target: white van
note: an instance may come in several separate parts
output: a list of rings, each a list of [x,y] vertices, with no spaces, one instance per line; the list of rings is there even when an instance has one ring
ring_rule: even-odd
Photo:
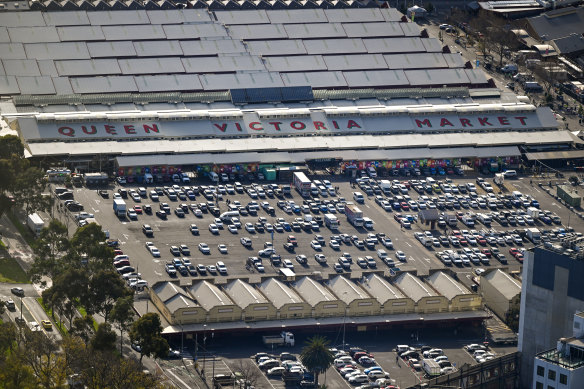
[[[358,203],[364,203],[364,197],[362,193],[360,192],[354,192],[353,195],[353,199]]]
[[[367,172],[371,178],[376,178],[377,176],[377,174],[375,168],[373,166],[369,166],[367,169]]]
[[[435,179],[431,177],[427,177],[426,179],[426,183],[430,185],[432,185],[436,184],[436,180]]]
[[[238,211],[227,211],[229,212],[225,212],[220,215],[220,219],[225,223],[229,223],[231,222],[233,218],[237,218],[240,215]]]
[[[214,183],[218,183],[219,181],[219,175],[217,173],[213,172],[209,172],[209,177]]]
[[[517,173],[516,170],[507,170],[503,173],[505,178],[515,178],[517,177]]]

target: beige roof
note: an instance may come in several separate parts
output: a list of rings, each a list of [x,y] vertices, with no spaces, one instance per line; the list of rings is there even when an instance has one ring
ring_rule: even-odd
[[[481,276],[481,280],[486,279],[492,286],[498,290],[509,300],[521,293],[521,283],[500,269],[497,269],[486,273]]]
[[[202,281],[196,283],[188,289],[189,291],[195,299],[204,309],[208,311],[217,306],[221,306],[234,305],[233,301],[222,291],[218,287],[211,283],[207,281]]]
[[[224,290],[239,307],[243,309],[247,307],[252,304],[257,304],[268,303],[268,300],[257,290],[247,283],[237,278],[223,287]]]
[[[187,296],[181,294],[177,294],[165,302],[165,304],[171,313],[175,312],[179,309],[183,308],[187,308],[200,307],[194,300]]]
[[[369,274],[362,279],[360,286],[365,290],[372,296],[376,298],[380,304],[383,304],[390,300],[407,298],[400,290],[389,283],[388,281],[376,274]]]
[[[439,295],[426,285],[418,278],[409,273],[406,272],[397,277],[394,282],[408,297],[412,298],[416,302],[425,297],[431,297]]]
[[[328,284],[329,288],[344,302],[348,304],[356,300],[363,299],[367,299],[372,298],[364,290],[355,284],[355,283],[340,275],[331,279]]]
[[[433,287],[441,294],[451,300],[456,296],[461,295],[470,294],[470,291],[467,289],[460,283],[452,278],[452,277],[441,271],[433,273],[430,277],[427,278],[427,282]]]
[[[330,291],[318,282],[309,277],[304,276],[294,284],[295,290],[299,293],[301,297],[313,307],[322,302],[329,301],[339,301]]]
[[[294,290],[275,278],[269,278],[260,284],[259,288],[262,292],[272,303],[278,309],[287,304],[300,303],[304,303],[304,300]]]
[[[157,295],[161,301],[165,303],[177,295],[182,295],[188,297],[188,295],[185,290],[181,287],[171,282],[160,282],[155,284],[152,288]]]

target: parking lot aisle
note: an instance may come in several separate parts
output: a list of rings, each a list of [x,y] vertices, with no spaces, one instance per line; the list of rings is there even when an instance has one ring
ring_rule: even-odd
[[[278,382],[268,379],[266,375],[258,366],[253,359],[248,359],[244,358],[242,359],[234,359],[230,361],[232,361],[232,365],[235,371],[240,363],[245,364],[248,362],[253,366],[255,371],[257,371],[257,380],[255,384],[255,388],[264,388],[281,389],[285,387],[283,381]]]
[[[327,388],[332,389],[340,389],[353,388],[340,374],[333,366],[326,371],[326,384]],[[320,378],[319,383],[324,383],[325,381],[324,374]]]
[[[210,385],[212,385],[212,380],[214,375],[222,374],[229,375],[233,373],[232,369],[219,357],[208,356],[204,360],[199,356],[199,370],[200,368],[202,373],[204,368],[204,374],[206,382]]]
[[[384,370],[390,374],[390,379],[395,380],[395,383],[401,388],[409,387],[419,383],[421,379],[417,372],[408,366],[407,363],[400,358],[398,363],[396,363],[396,353],[392,351],[392,352],[383,353],[382,355],[376,356],[376,361]]]
[[[183,388],[187,389],[192,388],[204,388],[204,385],[201,385],[200,379],[194,371],[193,362],[189,360],[185,361],[180,361],[160,360],[159,365],[166,377],[176,386],[182,389]]]

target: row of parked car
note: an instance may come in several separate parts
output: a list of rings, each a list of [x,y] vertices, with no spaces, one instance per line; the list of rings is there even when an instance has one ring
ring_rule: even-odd
[[[267,354],[269,353],[261,352],[254,355],[253,358],[260,369],[265,372],[266,376],[271,379],[282,379],[288,384],[296,384],[303,388],[311,388],[315,387],[314,381],[314,377],[298,359],[295,355],[287,352],[283,352],[278,356]]]
[[[377,364],[373,355],[366,350],[359,347],[352,347],[347,351],[334,348],[330,349],[335,358],[333,362],[334,366],[342,377],[347,380],[349,384],[357,386],[361,389],[372,388],[397,388],[392,384],[389,373],[385,372],[382,367]]]

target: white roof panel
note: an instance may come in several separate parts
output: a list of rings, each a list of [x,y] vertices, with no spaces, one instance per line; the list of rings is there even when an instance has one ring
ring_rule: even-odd
[[[89,19],[86,11],[60,11],[58,12],[43,12],[42,15],[45,21],[47,26],[74,26],[89,25]]]
[[[244,309],[250,305],[255,304],[265,304],[269,303],[267,299],[256,289],[247,283],[239,279],[235,279],[223,287],[224,290],[238,306]]]
[[[438,294],[422,281],[415,276],[410,273],[406,272],[397,277],[394,282],[407,296],[411,298],[416,302],[425,297],[439,296]]]
[[[453,68],[460,68],[464,67],[465,61],[465,60],[460,53],[444,53],[443,56],[448,65],[448,67]]]
[[[53,60],[38,60],[37,62],[41,75],[46,75],[54,77],[58,77],[58,73],[57,71]]]
[[[357,54],[353,55],[340,55],[322,56],[329,70],[353,70],[358,69],[362,70],[373,69],[387,69],[387,65],[381,54]]]
[[[55,61],[55,66],[58,72],[59,76],[78,76],[101,75],[111,75],[120,74],[121,72],[117,59],[94,59],[92,60],[77,60]]]
[[[345,39],[333,39],[311,40],[304,40],[303,42],[308,54],[341,54],[362,53],[366,53],[367,50],[361,39],[351,38]]]
[[[268,57],[264,58],[266,68],[270,71],[288,72],[305,71],[327,70],[327,66],[323,59],[323,57],[318,55],[303,55],[301,56],[273,57]]]
[[[40,60],[45,59],[88,59],[90,58],[88,50],[85,42],[61,42],[59,43],[33,43],[24,45],[26,53],[28,58]]]
[[[401,19],[404,15],[396,9],[394,8],[383,8],[381,9],[380,10],[382,15],[385,21],[400,21]]]
[[[315,24],[304,23],[300,24],[288,24],[284,25],[284,29],[286,30],[287,34],[290,39],[299,39],[306,38],[304,39],[323,38],[346,37],[345,31],[340,23],[321,23]]]
[[[188,91],[203,90],[199,79],[197,75],[174,74],[176,75],[135,76],[134,78],[140,93],[148,92],[179,91]]]
[[[15,76],[0,76],[0,94],[3,95],[9,95],[20,94],[20,90]]]
[[[356,87],[384,87],[409,86],[409,82],[402,70],[371,70],[369,71],[364,71],[342,72],[345,78],[349,87],[355,88]]]
[[[22,95],[23,94],[43,95],[50,94],[55,94],[55,89],[52,82],[51,77],[47,76],[34,77],[20,76],[16,78]]]
[[[206,9],[170,9],[166,10],[152,10],[146,11],[150,21],[153,24],[171,24],[192,23],[197,22],[202,23],[211,22],[210,16]]]
[[[180,44],[185,56],[202,56],[215,55],[219,53],[223,54],[244,53],[246,52],[246,46],[240,41],[228,39],[220,39],[218,40],[192,41],[181,41]]]
[[[233,25],[228,27],[230,36],[235,39],[252,40],[281,39],[288,38],[287,33],[282,24],[262,24],[260,25]]]
[[[237,88],[251,88],[274,87],[283,87],[284,85],[280,76],[278,73],[268,72],[264,72],[260,73],[223,74],[205,74],[199,76],[204,89],[205,91],[214,90],[227,90]]]
[[[6,27],[2,26],[0,26],[0,43],[7,43],[11,41],[9,36],[8,34],[8,30]]]
[[[325,23],[328,21],[323,9],[314,8],[316,9],[289,9],[284,11],[282,10],[267,10],[267,16],[272,24],[279,23],[285,24],[296,23]]]
[[[265,56],[290,55],[297,55],[306,54],[307,52],[302,40],[288,39],[290,40],[277,40],[273,41],[269,40],[263,41],[251,41],[246,43],[247,46],[250,53]]]
[[[389,69],[418,69],[441,68],[447,68],[448,64],[441,53],[412,53],[410,54],[398,54],[384,55],[383,57],[388,65]]]
[[[183,73],[185,70],[179,57],[164,57],[160,58],[151,58],[129,59],[119,59],[118,62],[121,70],[123,74],[131,74],[135,75],[142,74],[160,74]]]
[[[426,49],[425,51],[430,52],[442,52],[442,45],[438,39],[434,38],[425,38],[420,40]]]
[[[426,69],[424,70],[406,70],[405,73],[412,86],[441,85],[456,85],[460,84],[465,85],[469,84],[469,80],[463,69]]]
[[[282,80],[284,81],[285,86],[311,86],[314,88],[327,88],[346,87],[347,83],[343,76],[342,72],[338,71],[334,72],[331,71],[327,72],[315,72],[293,73],[281,73]]]
[[[363,39],[363,42],[369,53],[397,53],[420,52],[425,52],[427,51],[420,38],[409,37],[407,38],[383,38]]]
[[[427,282],[442,295],[446,297],[450,300],[457,296],[462,295],[469,295],[472,293],[467,289],[460,283],[444,272],[438,271],[431,275],[427,278]]]
[[[26,59],[26,55],[23,44],[19,43],[0,43],[0,51],[2,59]]]
[[[4,12],[0,13],[0,26],[11,27],[32,27],[45,26],[46,24],[41,12],[37,11],[29,11],[25,12]]]
[[[70,81],[68,77],[52,77],[52,81],[57,95],[62,95],[73,94],[73,89],[72,89]]]
[[[132,42],[137,56],[140,57],[151,57],[174,56],[182,56],[183,52],[178,40],[159,40],[155,41],[144,41]]]
[[[356,37],[360,38],[369,37],[400,37],[405,35],[399,25],[403,23],[387,22],[375,22],[373,23],[343,23],[343,27],[348,37]]]
[[[88,42],[87,47],[92,58],[113,57],[121,57],[136,56],[136,52],[132,41],[111,41],[109,42]]]
[[[214,13],[217,18],[218,22],[225,25],[246,24],[265,24],[270,23],[270,19],[269,19],[265,10],[248,10],[226,11],[214,11]]]
[[[2,62],[3,68],[6,75],[23,76],[40,76],[41,74],[36,60],[24,59],[17,60],[13,60],[3,59]]]
[[[172,25],[164,25],[163,28],[167,39],[191,39],[215,37],[227,37],[228,35],[227,31],[223,26],[216,24],[212,24],[194,24]]]
[[[106,40],[104,35],[101,26],[67,26],[65,27],[58,27],[57,31],[61,41],[87,41]]]
[[[70,80],[74,93],[106,93],[129,92],[137,92],[138,90],[135,82],[133,76],[109,76],[107,77],[95,77],[71,78]]]
[[[399,27],[403,30],[404,36],[410,36],[419,37],[421,33],[419,25],[416,23],[399,23]]]
[[[231,72],[250,70],[255,70],[259,71],[266,70],[260,58],[255,56],[242,55],[240,56],[230,56],[208,57],[189,57],[181,59],[186,73],[208,73]]]
[[[384,17],[381,13],[379,8],[345,8],[341,9],[328,9],[324,10],[326,16],[329,22],[377,22],[384,21]]]
[[[275,278],[268,278],[258,285],[258,287],[263,293],[272,303],[275,306],[279,309],[286,304],[301,304],[305,301],[292,289],[286,285],[282,282]]]
[[[106,40],[114,41],[125,40],[142,40],[163,39],[167,39],[161,25],[114,25],[112,26],[105,26],[101,28],[105,36]]]
[[[145,10],[129,10],[125,11],[115,10],[110,10],[106,11],[94,11],[86,13],[92,25],[126,25],[149,24],[150,20]]]
[[[47,27],[36,27],[32,28],[28,27],[8,27],[8,33],[12,42],[30,43],[45,42],[59,42],[60,40],[55,27],[53,26]]]

